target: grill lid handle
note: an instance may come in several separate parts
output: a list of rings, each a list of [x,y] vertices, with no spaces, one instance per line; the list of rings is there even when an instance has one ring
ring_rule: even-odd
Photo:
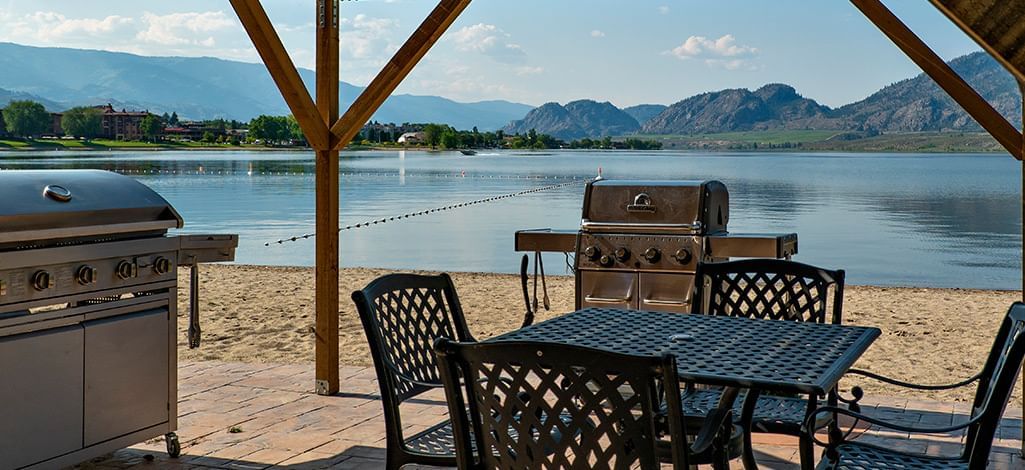
[[[72,200],[72,195],[71,191],[62,186],[56,185],[47,185],[43,191],[43,195],[59,202],[68,202]]]
[[[635,196],[633,204],[627,206],[628,212],[656,213],[656,208],[652,201],[651,197],[646,193],[642,192]]]

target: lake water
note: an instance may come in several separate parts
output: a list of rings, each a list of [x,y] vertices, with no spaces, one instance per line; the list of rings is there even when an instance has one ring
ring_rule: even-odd
[[[490,153],[467,158],[457,153],[397,152],[345,153],[341,163],[341,218],[343,226],[561,183],[572,183],[560,188],[341,232],[342,265],[425,270],[517,272],[519,255],[513,251],[513,232],[519,229],[546,227],[576,229],[579,225],[584,179],[593,177],[601,166],[607,179],[719,179],[731,190],[731,232],[798,232],[801,253],[794,259],[826,267],[846,269],[851,284],[1018,289],[1021,284],[1021,165],[1006,155],[968,155],[604,152]],[[0,168],[98,168],[129,173],[166,197],[186,219],[185,232],[240,233],[237,263],[275,265],[313,265],[314,240],[264,244],[314,231],[314,164],[311,153],[262,151],[194,152],[0,153]],[[545,258],[550,272],[565,273],[562,255]]]

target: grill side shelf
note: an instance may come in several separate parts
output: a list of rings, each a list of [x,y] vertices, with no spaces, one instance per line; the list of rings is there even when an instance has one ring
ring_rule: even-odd
[[[579,231],[574,230],[557,230],[547,228],[541,229],[522,230],[515,233],[515,251],[520,252],[554,252],[571,253],[576,251],[576,239]]]

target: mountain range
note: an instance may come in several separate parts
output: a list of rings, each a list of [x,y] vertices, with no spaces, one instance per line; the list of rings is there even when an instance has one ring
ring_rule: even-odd
[[[183,118],[194,119],[226,118],[246,121],[260,114],[282,115],[290,113],[264,65],[209,58],[149,57],[114,52],[58,48],[44,48],[0,42],[0,106],[14,99],[34,99],[43,103],[50,111],[60,111],[73,106],[111,103],[119,108],[144,109],[158,114],[176,112]],[[533,106],[497,100],[463,104],[440,96],[392,95],[372,118],[384,122],[443,122],[461,129],[477,127],[483,130],[494,130],[527,113]],[[340,100],[343,111],[362,92],[362,88],[341,81]],[[300,68],[299,73],[309,88],[315,83],[315,72]]]
[[[705,93],[690,97],[669,106],[644,105],[620,109],[608,103],[581,100],[562,106],[557,103],[548,103],[531,111],[525,118],[512,122],[503,129],[507,132],[518,132],[532,129],[564,139],[594,138],[629,134],[682,135],[745,131],[794,129],[883,132],[964,131],[981,131],[981,127],[925,74],[889,85],[862,100],[834,109],[802,96],[791,86],[784,84],[768,84],[753,91],[746,89],[729,89]],[[952,68],[1015,125],[1021,125],[1021,96],[1013,77],[985,52],[977,52],[949,61]],[[616,122],[618,126],[610,127],[608,122]],[[582,107],[587,113],[578,112]]]
[[[534,130],[566,140],[637,134],[683,135],[739,131],[793,129],[888,132],[951,131],[980,131],[980,127],[927,76],[923,74],[886,86],[863,100],[833,109],[802,95],[787,84],[771,83],[756,89],[728,89],[694,95],[671,105],[645,104],[621,109],[606,101],[580,100],[564,104],[547,103],[539,107],[499,100],[464,103],[441,97],[403,94],[391,96],[372,118],[384,122],[434,122],[448,124],[460,129],[502,130],[511,133]],[[260,114],[282,115],[290,113],[264,65],[211,58],[149,57],[115,52],[60,48],[44,48],[0,42],[0,107],[11,100],[34,99],[53,112],[79,105],[113,104],[116,108],[141,109],[156,113],[175,112],[185,119],[225,118],[246,121]],[[1016,126],[1021,124],[1021,101],[1018,87],[1011,75],[986,53],[976,52],[950,61],[949,65]],[[362,87],[340,82],[340,104],[344,110],[362,91]],[[305,68],[298,71],[308,87],[315,83],[315,73]]]

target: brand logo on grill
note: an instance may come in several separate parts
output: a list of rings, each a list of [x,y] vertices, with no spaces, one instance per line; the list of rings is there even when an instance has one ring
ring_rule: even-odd
[[[635,196],[633,204],[628,205],[627,208],[628,212],[641,212],[652,213],[656,212],[656,208],[652,201],[650,196],[646,193],[640,193]]]

